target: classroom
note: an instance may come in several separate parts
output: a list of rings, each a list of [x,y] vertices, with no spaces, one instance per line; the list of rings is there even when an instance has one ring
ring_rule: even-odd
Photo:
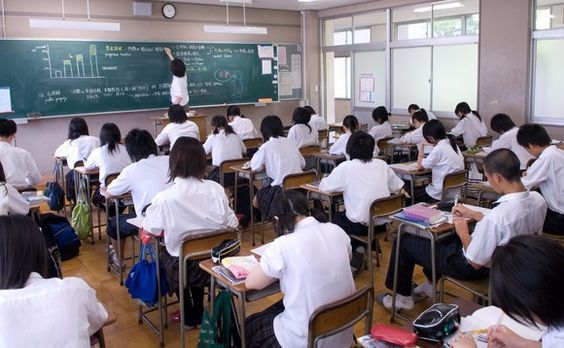
[[[564,308],[561,277],[564,249],[564,99],[560,94],[564,73],[564,0],[170,0],[0,0],[0,347],[414,347],[564,347]]]

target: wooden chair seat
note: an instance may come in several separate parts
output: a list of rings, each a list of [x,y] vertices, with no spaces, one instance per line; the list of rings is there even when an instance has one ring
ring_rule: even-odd
[[[479,147],[487,147],[492,145],[493,141],[493,137],[491,136],[483,136],[476,139],[476,146]]]
[[[439,296],[440,302],[444,302],[445,287],[445,283],[448,282],[471,293],[475,299],[480,299],[483,301],[482,305],[487,305],[491,304],[490,287],[489,277],[480,280],[472,281],[468,281],[460,280],[450,277],[446,276],[442,276],[439,281]]]

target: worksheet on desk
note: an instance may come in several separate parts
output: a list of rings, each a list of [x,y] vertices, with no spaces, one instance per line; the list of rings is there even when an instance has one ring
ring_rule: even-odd
[[[414,162],[410,163],[401,163],[389,164],[389,165],[392,169],[396,169],[406,171],[413,171],[418,169],[417,166],[418,165]]]

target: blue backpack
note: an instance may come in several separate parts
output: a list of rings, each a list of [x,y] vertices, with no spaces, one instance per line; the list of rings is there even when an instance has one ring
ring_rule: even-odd
[[[53,236],[59,250],[61,259],[63,261],[73,258],[78,255],[81,244],[80,240],[68,220],[64,217],[49,213],[40,215],[40,226],[44,232]]]
[[[48,182],[44,191],[44,195],[49,198],[48,203],[50,210],[61,211],[64,207],[64,192],[59,182],[60,164],[56,164],[54,170],[53,170],[55,178],[55,182]]]

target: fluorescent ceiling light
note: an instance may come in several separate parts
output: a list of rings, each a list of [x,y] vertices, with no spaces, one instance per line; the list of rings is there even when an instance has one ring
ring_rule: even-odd
[[[79,21],[69,20],[57,20],[35,19],[29,19],[29,28],[48,29],[59,29],[82,30],[112,31],[116,32],[120,32],[120,23],[110,22]]]
[[[413,11],[417,13],[429,12],[432,10],[440,10],[458,8],[463,7],[463,5],[459,2],[454,2],[450,3],[438,4],[437,5],[417,8]]]
[[[252,0],[220,0],[220,3],[228,3],[245,4],[252,4]]]
[[[238,26],[224,25],[204,25],[204,31],[207,33],[214,33],[237,34],[248,34],[267,35],[267,27]]]
[[[298,0],[298,2],[302,2],[306,3],[309,2],[313,2],[317,0]]]

